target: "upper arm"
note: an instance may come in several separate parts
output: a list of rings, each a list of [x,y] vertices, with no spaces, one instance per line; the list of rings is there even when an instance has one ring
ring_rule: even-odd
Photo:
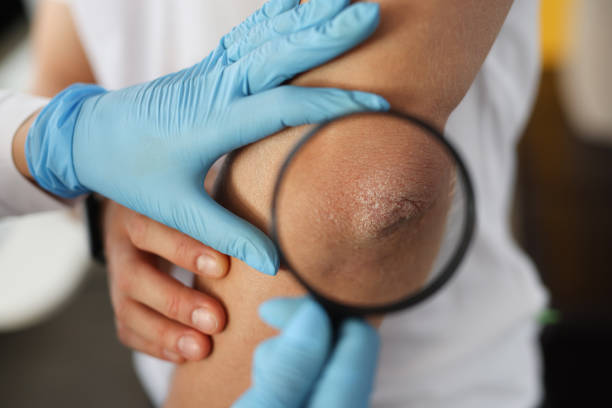
[[[394,108],[424,117],[442,126],[452,111],[459,103],[471,85],[501,28],[513,1],[508,0],[378,0],[381,10],[381,21],[378,30],[367,42],[338,59],[305,74],[295,80],[293,84],[305,86],[330,86],[374,92],[384,96]]]
[[[35,66],[33,86],[32,92],[38,95],[51,97],[68,86],[76,82],[93,83],[95,79],[84,49],[81,43],[69,6],[60,2],[49,0],[43,0],[37,7],[34,18],[33,29],[33,39]]]

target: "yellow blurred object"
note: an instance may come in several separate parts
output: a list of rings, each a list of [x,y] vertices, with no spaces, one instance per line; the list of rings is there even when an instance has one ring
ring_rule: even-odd
[[[544,69],[553,69],[558,68],[565,58],[567,54],[567,47],[566,40],[568,37],[568,23],[571,9],[575,2],[581,0],[541,0],[541,35],[542,61]]]
[[[563,28],[567,36],[565,41],[560,44],[561,48],[553,67],[559,73],[560,97],[563,103],[565,113],[581,138],[599,144],[612,145],[612,76],[612,49],[609,44],[612,37],[612,0],[573,0],[566,9],[567,13],[565,17],[567,24]]]

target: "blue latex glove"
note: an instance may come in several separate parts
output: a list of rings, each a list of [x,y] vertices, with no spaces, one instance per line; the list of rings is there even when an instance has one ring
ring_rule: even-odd
[[[204,178],[212,164],[223,154],[291,126],[320,122],[351,112],[388,109],[388,103],[379,96],[352,91],[279,86],[287,79],[336,57],[363,41],[374,32],[379,20],[379,10],[376,4],[359,3],[347,7],[349,0],[315,0],[298,7],[298,0],[272,0],[222,39],[217,49],[195,66],[150,82],[115,91],[107,91],[95,85],[74,85],[56,96],[40,114],[31,129],[26,142],[26,155],[30,171],[39,185],[56,195],[68,198],[94,191],[166,225],[181,231],[209,246],[246,262],[252,267],[272,275],[278,268],[278,256],[272,242],[260,231],[215,203],[203,189]]]
[[[252,387],[234,404],[232,408],[330,408],[354,408],[367,407],[373,387],[379,348],[379,337],[376,330],[362,320],[350,319],[344,322],[341,326],[337,343],[332,351],[332,330],[328,316],[319,304],[309,299],[276,299],[265,303],[260,307],[260,315],[268,324],[283,330],[280,336],[263,342],[256,350],[254,360]]]

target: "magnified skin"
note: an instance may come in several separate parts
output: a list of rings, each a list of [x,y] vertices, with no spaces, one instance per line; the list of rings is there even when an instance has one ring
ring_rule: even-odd
[[[292,84],[303,86],[329,86],[375,92],[385,97],[395,109],[423,117],[442,130],[451,112],[459,103],[469,88],[497,35],[513,0],[376,0],[381,6],[381,23],[375,35],[362,46],[331,62],[293,79]],[[229,276],[218,282],[197,281],[198,287],[224,301],[229,323],[223,333],[215,336],[212,354],[207,360],[179,366],[175,372],[167,407],[228,407],[250,386],[252,353],[259,342],[277,333],[261,321],[257,314],[257,306],[270,297],[304,294],[303,290],[287,271],[281,270],[277,277],[269,277],[255,271],[236,259],[231,259]],[[361,179],[361,188],[356,178],[339,177],[326,180],[335,190],[339,186],[351,192],[368,191],[366,195],[344,197],[348,202],[360,197],[363,205],[354,204],[359,211],[349,211],[353,221],[336,226],[336,231],[319,229],[322,242],[335,235],[341,247],[350,242],[370,248],[371,267],[367,271],[376,271],[377,257],[388,264],[384,266],[410,261],[398,255],[396,249],[407,245],[411,222],[423,229],[426,224],[435,225],[436,211],[446,212],[444,200],[432,201],[433,205],[418,218],[411,218],[410,200],[396,199],[393,189],[380,190],[363,187],[369,179]],[[277,173],[288,151],[303,134],[306,128],[292,128],[247,147],[233,156],[221,175],[217,199],[231,210],[267,232],[273,188]],[[379,272],[360,273],[362,281],[361,288],[377,288],[380,293],[385,286],[395,286],[393,277]],[[399,171],[390,180],[409,180],[408,168],[426,168],[415,163],[411,165],[406,155],[398,152],[395,158],[384,158]],[[368,138],[390,138],[394,129],[376,124],[364,125],[359,127]],[[340,293],[346,280],[328,273],[325,278],[331,292]],[[389,211],[373,211],[367,203],[376,201],[388,203]],[[328,251],[319,255],[337,264],[342,251]],[[398,213],[413,221],[394,223]],[[375,175],[372,180],[374,185],[380,186],[383,176]],[[431,238],[434,242],[438,239],[437,227],[432,227]],[[343,218],[342,210],[347,206],[339,206],[333,215]],[[339,157],[330,146],[330,157]],[[419,286],[423,280],[412,276]],[[445,179],[437,182],[440,187],[445,185]],[[374,166],[377,160],[367,160]],[[423,258],[430,262],[431,255]],[[426,239],[421,245],[428,246]]]
[[[447,215],[455,186],[454,162],[444,146],[433,136],[409,122],[386,115],[367,114],[333,123],[316,134],[298,151],[284,174],[277,202],[277,217],[279,237],[285,255],[303,279],[323,295],[342,302],[360,306],[369,306],[396,301],[419,290],[427,281],[445,230]]]

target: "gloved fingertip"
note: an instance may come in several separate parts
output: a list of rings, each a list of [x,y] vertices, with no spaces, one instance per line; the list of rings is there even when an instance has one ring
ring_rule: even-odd
[[[317,303],[313,300],[307,299],[300,307],[294,315],[286,328],[283,332],[282,337],[296,340],[302,342],[313,337],[313,333],[317,335],[318,340],[328,344],[331,337],[331,322],[324,309]]]
[[[289,298],[277,298],[271,299],[263,303],[259,307],[259,315],[265,323],[277,329],[283,329],[300,307],[305,303],[307,299],[306,297]]]
[[[347,27],[355,29],[359,32],[364,32],[368,35],[372,33],[375,30],[379,23],[380,17],[380,8],[378,3],[373,3],[361,2],[352,5],[339,14],[337,18],[331,24],[332,33],[336,32],[345,36]]]
[[[380,345],[380,338],[375,328],[365,321],[360,319],[346,319],[341,326],[341,337],[353,339],[358,342],[364,347],[371,348],[378,348]]]
[[[354,15],[361,21],[366,21],[370,20],[374,21],[378,21],[380,14],[380,5],[375,2],[360,2],[352,6]]]
[[[262,6],[262,11],[265,15],[269,17],[273,17],[291,9],[298,5],[299,0],[270,0]]]
[[[378,95],[370,93],[357,91],[353,91],[352,96],[355,101],[370,110],[379,111],[388,111],[391,107],[390,103],[384,98]]]
[[[327,18],[332,17],[337,14],[347,6],[350,2],[350,0],[314,0],[300,5],[303,10],[313,11],[316,16],[326,16]],[[313,16],[305,14],[300,15],[306,19]]]
[[[258,263],[259,267],[256,267],[256,269],[266,275],[271,276],[276,276],[279,268],[279,263],[278,256],[274,254],[267,254],[263,256],[260,256],[260,260]]]
[[[257,240],[255,243],[251,242],[247,242],[243,243],[243,256],[239,258],[258,271],[266,275],[275,276],[279,268],[280,262],[278,253],[274,244],[269,239],[265,239],[261,240]]]

